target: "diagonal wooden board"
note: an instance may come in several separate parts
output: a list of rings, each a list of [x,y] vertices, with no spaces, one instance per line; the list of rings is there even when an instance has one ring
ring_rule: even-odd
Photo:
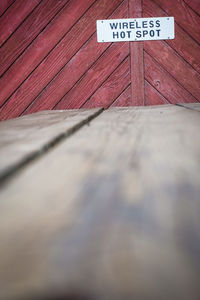
[[[0,122],[0,178],[28,160],[33,158],[49,147],[60,137],[61,138],[78,127],[86,123],[102,110],[99,109],[89,110],[91,111],[85,110],[52,111],[45,111],[14,119]]]
[[[200,245],[200,160],[200,141],[199,137],[200,115],[198,111],[188,109],[179,106],[165,105],[161,106],[129,108],[112,108],[104,112],[92,121],[89,126],[85,126],[42,157],[22,170],[1,188],[0,203],[0,299],[73,299],[134,299],[138,300],[165,299],[198,300],[200,291],[199,283],[200,273],[199,255]]]

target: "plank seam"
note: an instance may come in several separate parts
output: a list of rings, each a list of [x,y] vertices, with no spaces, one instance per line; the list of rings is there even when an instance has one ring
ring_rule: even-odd
[[[189,32],[187,32],[176,20],[175,23],[176,24],[187,34],[200,46],[200,44],[196,39],[191,36]],[[153,0],[152,0],[159,8],[165,12],[168,17],[170,15],[157,3]]]
[[[187,109],[198,112],[199,114],[200,112],[200,111],[199,111],[194,108],[185,106],[182,104],[178,103],[174,104],[179,107],[183,107],[183,108]]]
[[[98,89],[102,87],[104,83],[108,80],[117,69],[119,67],[120,67],[121,64],[128,58],[129,54],[118,64],[118,65],[113,71],[110,75],[109,74],[106,78],[97,88],[89,97],[80,107],[81,109],[85,104],[85,103],[89,101],[92,96],[96,93]]]
[[[53,77],[53,78],[42,90],[26,108],[20,115],[21,117],[31,105],[33,105],[34,102],[36,102],[38,97],[42,94],[44,90],[48,88],[48,87],[55,78],[60,73],[62,69]],[[95,61],[85,72],[73,85],[59,100],[53,107],[52,110],[56,107],[59,102],[70,92],[79,81],[81,81],[85,74],[85,73],[89,71],[92,66],[97,62]],[[98,59],[100,59],[110,47],[112,45],[109,45],[108,48],[107,47],[99,57]],[[92,37],[92,36],[85,42],[87,43]],[[70,60],[66,63],[68,64],[71,60]],[[76,52],[77,55],[77,53],[80,49]]]
[[[47,27],[61,11],[65,6],[66,5],[68,4],[70,0],[68,0],[68,2],[63,5],[59,10],[51,19],[46,25],[36,36],[26,47],[16,58],[11,64],[2,74],[0,77],[0,80],[5,74],[12,66],[24,53],[31,45],[37,38]],[[41,0],[37,6],[32,10],[31,15],[35,9],[41,4],[43,0]],[[23,23],[25,21],[24,19]],[[11,37],[10,35],[9,39]]]
[[[32,10],[25,18],[17,27],[2,44],[1,46],[0,44],[0,48],[2,48],[4,45],[12,36],[17,30],[26,20],[33,12],[41,3],[43,0],[41,0]],[[6,71],[1,75],[0,79],[1,78]],[[19,57],[21,55],[20,53]]]
[[[39,149],[30,154],[25,157],[20,161],[1,173],[0,174],[0,187],[7,183],[7,182],[10,178],[14,176],[20,171],[26,167],[31,163],[42,157],[52,150],[57,146],[66,140],[86,125],[88,125],[91,121],[99,116],[104,110],[103,107],[96,112],[89,116],[85,119],[63,132],[59,134],[44,145]]]
[[[123,63],[126,59],[127,57],[128,59],[129,53],[126,58],[121,62],[120,63],[117,67],[109,76],[97,89],[87,100],[84,104],[81,105],[81,107],[82,109],[84,105],[89,101],[90,101],[90,99],[97,91],[98,93],[99,88],[101,88],[106,81],[109,80],[109,79],[113,74]],[[111,104],[104,106],[104,108],[105,110],[109,108],[118,98],[127,88],[131,83],[131,78],[129,82],[126,86],[120,93],[111,103]]]
[[[72,28],[72,27],[76,25],[76,24],[82,17],[90,8],[97,0],[91,4],[85,12],[69,29],[63,36],[55,45],[44,57],[39,63],[29,74],[21,83],[11,94],[4,102],[4,103],[0,105],[0,110],[6,104],[13,95],[23,84],[30,76],[38,67],[47,57],[55,48],[62,40],[68,33]],[[47,25],[34,39],[31,43],[20,55],[12,64],[9,68],[16,62],[16,60],[20,58],[27,49],[34,41],[46,28],[54,19],[57,15],[57,14],[53,17],[53,18]],[[66,5],[68,5],[70,0],[61,8],[61,10],[57,13],[60,13],[60,11],[64,9]],[[38,96],[33,100],[34,101]],[[6,73],[8,70],[7,68],[7,70]],[[26,108],[27,109],[29,106]],[[0,77],[1,79],[1,75]]]
[[[131,87],[131,81],[122,91],[117,97],[107,108],[108,110],[110,108],[112,104],[114,104],[117,100],[124,92],[128,87]]]
[[[189,64],[192,68],[200,74],[200,72],[196,69],[197,68],[193,66],[183,57],[185,56],[183,56],[177,52],[173,45],[168,44],[171,42],[167,40],[166,39],[166,43],[175,51]],[[190,37],[191,38],[192,38],[193,42],[196,43],[199,48],[199,43],[189,35],[179,24],[175,22],[177,27],[184,31],[184,33]],[[169,15],[156,3],[152,0],[154,4],[160,8],[160,10],[162,10],[163,14],[164,12],[167,17]],[[151,16],[148,12],[148,17],[152,17]],[[176,39],[176,36],[175,37]]]
[[[200,17],[200,14],[196,11],[186,2],[184,1],[186,0],[182,0],[185,4],[187,6],[196,14]]]
[[[145,78],[145,81],[154,89],[167,101],[167,103],[175,105],[169,101],[162,93],[158,90]],[[148,106],[150,105],[145,105]]]
[[[6,9],[0,16],[0,19],[7,11],[16,1],[17,0],[14,0]]]
[[[167,39],[165,42],[163,39],[162,43],[164,44],[168,44],[166,45],[168,46],[175,52],[178,57],[182,58],[182,60],[186,62],[190,68],[192,68],[194,70],[200,75],[200,72],[189,63],[184,57],[185,56],[182,56],[179,52],[175,51],[177,50],[175,49],[169,44],[168,43]]]
[[[144,50],[156,63],[157,64],[166,72],[174,79],[177,83],[178,84],[186,91],[194,98],[198,101],[196,102],[200,102],[200,100],[199,100],[189,91],[175,78],[174,77],[174,76],[167,71],[163,66],[163,65],[158,62],[155,58],[151,56],[149,52],[146,50]]]
[[[187,61],[184,57],[185,56],[183,56],[178,52],[177,52],[175,48],[173,48],[169,43],[168,45],[168,41],[162,41],[165,43],[180,57],[186,62],[189,66],[190,67],[193,69],[200,75],[200,71],[199,71]]]
[[[43,91],[47,89],[48,87],[62,71],[66,66],[66,65],[70,63],[71,60],[75,57],[82,47],[83,47],[93,38],[96,33],[96,30],[78,49],[70,59],[70,60],[66,62],[63,66],[53,77],[42,89],[39,93],[26,108],[23,112],[20,113],[20,117],[21,116],[25,113],[28,108],[36,102],[38,97],[43,93]],[[58,102],[54,105],[52,109],[56,108],[55,107],[63,98],[83,77],[86,72],[97,62],[95,61],[92,65],[88,67],[85,72],[73,85],[65,95],[60,98]],[[123,0],[112,12],[113,13],[109,14],[108,19],[123,3],[127,0]],[[103,52],[98,58],[99,59],[100,59],[111,45],[111,43]],[[88,8],[88,9],[93,5],[94,5],[96,1]],[[47,54],[49,55],[50,53],[53,49]],[[75,25],[78,21],[73,25],[74,27]],[[62,40],[64,38],[63,36]],[[39,66],[38,64],[37,68]],[[31,75],[30,73],[29,77]],[[84,13],[85,14],[87,11]],[[82,18],[83,14],[81,17]],[[42,62],[41,60],[41,62],[40,65]]]

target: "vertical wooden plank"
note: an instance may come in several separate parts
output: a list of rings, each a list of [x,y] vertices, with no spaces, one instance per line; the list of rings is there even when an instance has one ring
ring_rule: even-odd
[[[143,51],[143,42],[130,42],[130,46],[131,66],[131,83],[132,101],[132,105],[144,105],[144,72]],[[129,17],[132,18],[137,18],[142,17],[142,0],[129,0]]]

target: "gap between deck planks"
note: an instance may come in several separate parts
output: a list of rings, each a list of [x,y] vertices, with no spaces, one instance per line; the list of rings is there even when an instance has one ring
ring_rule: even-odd
[[[200,273],[199,256],[200,237],[199,204],[200,185],[199,172],[200,143],[199,138],[200,115],[197,111],[174,105],[131,108],[113,108],[103,112],[91,124],[76,132],[72,137],[23,170],[1,189],[0,198],[0,300],[33,299],[72,299],[147,300],[155,299],[198,300],[200,291],[199,282]]]
[[[0,185],[2,184],[13,175],[33,161],[42,155],[46,154],[52,148],[70,136],[82,127],[87,124],[101,113],[104,109],[95,109],[87,111],[85,110],[51,111],[44,111],[28,116],[2,122],[0,122],[0,147],[1,151],[0,164]]]

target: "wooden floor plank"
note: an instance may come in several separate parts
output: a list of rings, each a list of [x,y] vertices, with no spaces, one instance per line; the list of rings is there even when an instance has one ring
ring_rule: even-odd
[[[199,53],[200,49],[200,45],[187,34],[179,25],[175,23],[175,39],[165,40],[167,44],[171,47],[189,63],[194,69],[200,73],[200,57]],[[167,16],[167,13],[166,13],[154,2],[150,0],[144,0],[143,3],[143,7],[144,11],[143,16],[146,17],[153,17],[158,16],[163,17]],[[154,41],[150,42],[150,41],[147,43],[152,43],[152,45],[154,45]]]
[[[145,64],[145,77],[150,84],[154,87],[171,103],[183,102],[188,103],[198,102],[196,98],[194,97],[183,87],[163,68],[147,53],[144,54]]]
[[[184,1],[180,0],[175,0],[177,1],[171,0],[166,1],[164,0],[154,0],[162,9],[166,11],[168,15],[173,16],[178,24],[187,32],[200,44],[200,16],[197,15]]]
[[[200,111],[200,105],[197,103],[188,103],[190,104],[186,103],[177,103],[177,105],[179,105],[183,107],[185,107],[189,109]]]
[[[39,0],[25,1],[25,3],[24,4],[24,0],[16,0],[15,2],[8,10],[0,20],[0,29],[1,27],[0,36],[0,47],[9,37],[15,30],[24,20],[39,3],[41,1]]]
[[[200,99],[200,74],[197,72],[175,52],[174,51],[167,43],[163,42],[157,41],[153,43],[148,41],[144,43],[144,49],[166,70],[188,91],[198,100]]]
[[[45,111],[30,115],[2,122],[0,122],[0,147],[1,151],[0,162],[0,178],[15,168],[27,159],[44,150],[44,148],[51,144],[52,141],[56,140],[59,136],[64,134],[100,110],[95,109],[88,111],[83,110],[77,111],[76,110],[70,111]]]
[[[88,108],[101,107],[108,108],[118,97],[127,87],[130,83],[130,56],[128,56],[122,63],[110,76],[94,94],[90,97],[88,101],[81,106],[81,108]],[[125,102],[124,105],[122,106],[125,106]]]
[[[55,109],[69,109],[78,108],[82,106],[113,72],[119,65],[129,54],[129,45],[125,41],[120,43],[113,43],[106,51],[98,60],[84,75],[74,86],[62,99],[55,107]]]
[[[127,299],[144,300],[155,299],[198,300],[200,291],[199,283],[200,271],[199,259],[200,231],[199,206],[200,183],[199,175],[200,171],[199,161],[200,153],[199,129],[200,125],[199,112],[172,105],[163,106],[111,109],[106,111],[93,121],[90,125],[85,127],[40,160],[24,170],[8,184],[2,187],[0,197],[0,298],[5,300],[28,299],[87,299],[98,300],[102,299],[117,300]]]
[[[27,77],[40,63],[45,57],[52,49],[63,37],[70,29],[94,1],[95,0],[87,0],[83,1],[77,0],[73,0],[68,3],[63,9],[45,29],[39,35],[28,48],[12,66],[5,74],[0,81],[0,88],[1,92],[0,97],[0,107],[8,98],[19,86]],[[23,95],[20,88],[19,93]],[[25,86],[27,89],[27,85]]]

